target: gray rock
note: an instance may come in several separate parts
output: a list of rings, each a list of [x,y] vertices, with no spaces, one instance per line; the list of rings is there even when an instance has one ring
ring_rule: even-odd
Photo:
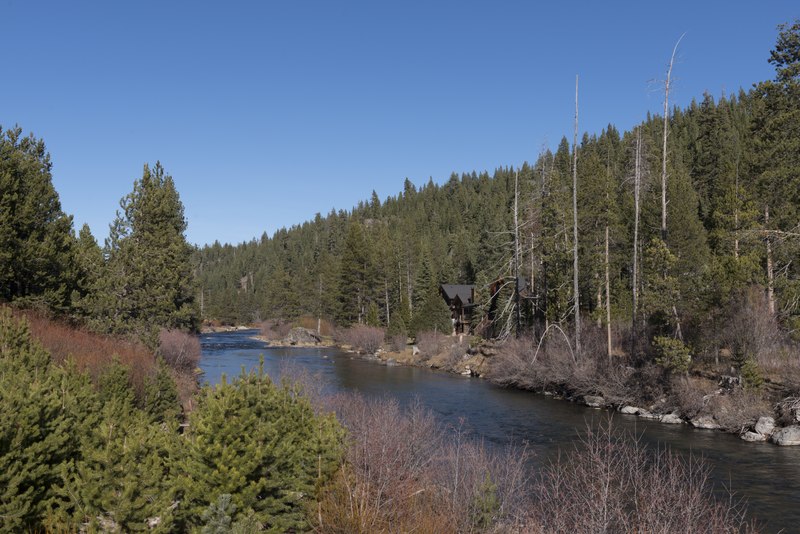
[[[759,418],[755,426],[755,432],[767,436],[772,434],[775,428],[775,421],[773,417],[764,416]]]
[[[696,428],[705,429],[715,430],[720,428],[720,425],[716,423],[713,417],[709,415],[703,415],[695,418],[691,420],[691,424]]]
[[[776,444],[781,446],[800,445],[800,426],[796,425],[785,427],[774,432],[771,436],[771,440]]]
[[[659,420],[663,423],[670,424],[679,424],[684,422],[677,414],[672,413],[666,414],[661,416]]]
[[[605,399],[601,396],[585,396],[584,399],[585,404],[590,407],[600,407],[605,406]]]
[[[650,420],[659,420],[661,416],[657,414],[654,414],[646,410],[640,409],[638,413],[639,417]]]
[[[742,440],[750,442],[763,442],[768,438],[764,435],[756,432],[752,432],[748,431],[741,434],[740,437]]]
[[[635,415],[639,413],[640,413],[640,409],[636,407],[632,406],[624,406],[619,409],[620,413],[624,414]]]

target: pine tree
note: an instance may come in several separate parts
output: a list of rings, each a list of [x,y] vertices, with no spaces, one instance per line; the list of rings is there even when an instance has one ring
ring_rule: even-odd
[[[27,323],[15,321],[7,307],[0,309],[0,419],[3,423],[0,427],[0,531],[22,531],[38,528],[57,499],[56,490],[60,481],[59,474],[74,453],[71,425],[77,423],[66,409],[68,391],[60,392],[62,382],[51,368],[49,355],[38,342],[32,341]]]
[[[192,250],[185,238],[186,223],[181,202],[171,176],[167,175],[159,162],[151,169],[145,164],[142,179],[135,181],[133,191],[120,201],[121,211],[112,225],[109,239],[106,244],[107,265],[92,297],[92,315],[96,326],[113,333],[134,333],[153,346],[159,327],[175,329],[196,330],[198,321],[191,261]]]
[[[248,512],[269,531],[282,532],[307,528],[305,506],[309,496],[314,496],[319,486],[338,467],[341,451],[342,431],[332,416],[316,416],[309,403],[288,385],[276,387],[264,372],[262,363],[258,370],[241,376],[230,383],[224,380],[214,388],[206,387],[201,392],[198,406],[190,416],[186,445],[186,457],[182,464],[181,501],[180,513],[187,526],[196,525],[205,509],[222,494],[230,494],[237,511],[231,516],[235,520]]]
[[[24,138],[20,127],[9,130],[0,129],[0,300],[7,301],[22,299],[29,305],[40,304],[48,308],[64,311],[69,308],[69,301],[76,277],[73,255],[74,238],[72,234],[72,218],[62,211],[58,195],[52,183],[50,158],[43,141],[30,136]]]

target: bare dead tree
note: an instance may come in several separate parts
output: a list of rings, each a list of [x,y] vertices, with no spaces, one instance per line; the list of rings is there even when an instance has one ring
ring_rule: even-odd
[[[685,34],[684,32],[675,44],[668,67],[665,82],[664,111],[663,124],[662,155],[662,166],[661,187],[662,191],[661,232],[661,239],[666,242],[667,234],[667,197],[666,193],[667,177],[667,150],[669,111],[669,95],[671,87],[671,79],[675,56],[680,42]]]
[[[641,168],[641,160],[642,146],[641,129],[637,127],[636,138],[635,153],[634,176],[634,229],[633,252],[632,289],[632,307],[631,356],[634,355],[636,344],[637,315],[638,309],[638,286],[639,282],[638,277],[639,226],[640,204]]]
[[[580,340],[581,334],[580,311],[579,286],[579,268],[578,245],[578,221],[577,198],[577,148],[578,126],[578,77],[576,74],[575,91],[575,114],[574,127],[573,150],[573,239],[573,285],[574,307],[575,337],[575,347],[577,355],[581,355],[581,347]]]

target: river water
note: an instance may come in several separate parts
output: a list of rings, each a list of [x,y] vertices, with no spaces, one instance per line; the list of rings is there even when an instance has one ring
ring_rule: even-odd
[[[462,417],[473,434],[492,444],[502,445],[526,440],[538,459],[552,458],[558,451],[571,449],[578,432],[607,414],[606,410],[595,410],[568,402],[526,392],[496,387],[486,381],[421,368],[385,365],[360,359],[333,349],[271,348],[262,342],[251,339],[255,331],[203,334],[201,368],[204,372],[203,380],[211,384],[219,383],[223,374],[231,378],[258,365],[260,357],[264,356],[266,373],[278,379],[288,367],[300,368],[320,378],[327,392],[357,391],[367,397],[393,397],[403,405],[417,399],[436,414],[443,423],[457,425]],[[780,447],[763,443],[747,443],[734,436],[714,431],[695,429],[685,425],[668,425],[616,413],[613,424],[635,433],[652,446],[666,446],[675,451],[702,456],[712,467],[712,474],[717,488],[730,487],[737,496],[746,499],[750,514],[766,527],[767,532],[800,532],[800,447]]]

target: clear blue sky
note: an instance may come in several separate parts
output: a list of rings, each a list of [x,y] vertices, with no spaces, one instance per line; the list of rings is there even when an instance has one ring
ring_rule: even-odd
[[[571,138],[575,74],[580,75],[580,131],[598,132],[610,122],[625,130],[660,108],[663,95],[653,80],[662,79],[674,42],[685,32],[675,70],[674,102],[684,105],[708,91],[717,96],[774,76],[767,59],[777,35],[775,25],[800,17],[800,4],[794,1],[548,2],[397,1],[109,2],[0,0],[2,66],[0,77],[0,126],[17,125],[45,140],[54,162],[54,181],[65,211],[74,215],[77,229],[86,221],[102,244],[121,198],[130,191],[145,162],[160,160],[177,183],[189,223],[187,236],[192,243],[240,242],[335,209],[349,209],[375,189],[382,199],[401,190],[406,177],[416,184],[445,181],[453,171],[487,170],[534,160],[544,144],[553,148],[564,134]]]

